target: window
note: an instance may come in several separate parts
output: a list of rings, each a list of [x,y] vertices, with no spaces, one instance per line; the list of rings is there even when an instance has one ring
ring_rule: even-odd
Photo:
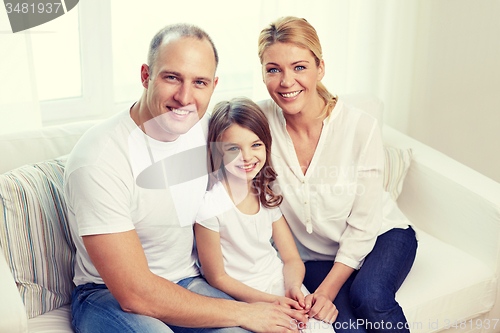
[[[82,97],[80,46],[78,19],[79,10],[77,6],[74,10],[70,11],[56,19],[39,26],[30,29],[31,35],[31,43],[38,96],[40,101],[45,101]]]
[[[41,73],[41,79],[37,79],[43,125],[51,125],[65,122],[104,117],[113,113],[112,73],[110,16],[110,7],[109,0],[88,0],[80,2],[74,9],[55,20],[38,27],[40,31],[49,31],[49,28],[57,29],[55,35],[33,44],[34,63],[37,68],[37,76]],[[51,66],[47,64],[52,52]],[[38,37],[35,32],[32,36]]]
[[[206,1],[174,2],[147,1],[138,6],[136,1],[124,0],[81,0],[77,7],[59,18],[33,29],[33,52],[43,124],[48,125],[93,118],[104,118],[130,105],[140,97],[143,89],[140,83],[140,66],[146,62],[149,43],[154,34],[166,25],[181,22],[195,23],[210,34],[219,52],[220,62],[217,72],[219,83],[212,99],[212,104],[219,100],[240,96],[252,97],[255,70],[259,65],[256,49],[260,5],[249,2],[235,2],[231,0],[219,0],[216,6]]]

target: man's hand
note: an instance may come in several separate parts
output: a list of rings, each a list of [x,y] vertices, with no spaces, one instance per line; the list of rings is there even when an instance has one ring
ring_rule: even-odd
[[[314,318],[325,322],[332,323],[335,321],[338,315],[338,311],[335,306],[332,302],[325,294],[316,292],[306,296],[305,301],[306,305],[305,308],[310,318]]]
[[[277,303],[279,302],[270,303],[258,302],[249,304],[245,312],[245,316],[241,325],[244,328],[253,332],[297,332],[298,330],[295,320],[302,322],[307,322],[308,320],[302,311],[288,308]]]

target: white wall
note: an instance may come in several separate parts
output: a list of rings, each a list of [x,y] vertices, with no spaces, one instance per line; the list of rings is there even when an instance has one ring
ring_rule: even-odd
[[[418,12],[413,81],[407,134],[429,145],[468,166],[499,182],[500,180],[500,0],[471,1],[467,0],[423,0],[419,2]]]

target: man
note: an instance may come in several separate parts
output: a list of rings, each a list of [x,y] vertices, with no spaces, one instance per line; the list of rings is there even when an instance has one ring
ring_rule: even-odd
[[[80,332],[176,332],[218,331],[219,327],[235,327],[223,329],[233,331],[292,331],[294,318],[303,321],[307,320],[302,313],[276,304],[262,303],[246,304],[232,300],[226,295],[208,285],[199,275],[193,243],[192,224],[206,187],[206,175],[200,175],[199,164],[205,166],[205,154],[195,154],[204,150],[206,117],[205,113],[218,79],[215,75],[218,59],[216,50],[209,36],[199,28],[188,25],[175,25],[164,28],[151,41],[147,65],[142,65],[141,78],[144,89],[141,97],[130,109],[115,116],[88,131],[76,146],[69,159],[65,175],[65,190],[70,228],[77,250],[75,261],[75,288],[72,299],[73,327]],[[182,180],[173,178],[171,170],[177,168],[184,175]]]

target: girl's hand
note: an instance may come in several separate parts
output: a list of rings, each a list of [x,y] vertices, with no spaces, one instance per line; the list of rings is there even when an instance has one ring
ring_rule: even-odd
[[[300,286],[293,286],[286,291],[285,296],[292,299],[296,300],[301,307],[301,308],[305,308],[306,302],[305,304],[305,299],[304,295],[301,290]]]
[[[321,293],[313,293],[305,297],[305,310],[308,311],[309,318],[314,318],[325,322],[332,323],[335,321],[338,315],[338,311],[335,306],[332,302],[325,294]]]
[[[296,301],[295,300],[285,296],[278,296],[277,299],[280,305],[284,306],[288,308],[291,308],[299,310],[303,310],[303,307]]]

